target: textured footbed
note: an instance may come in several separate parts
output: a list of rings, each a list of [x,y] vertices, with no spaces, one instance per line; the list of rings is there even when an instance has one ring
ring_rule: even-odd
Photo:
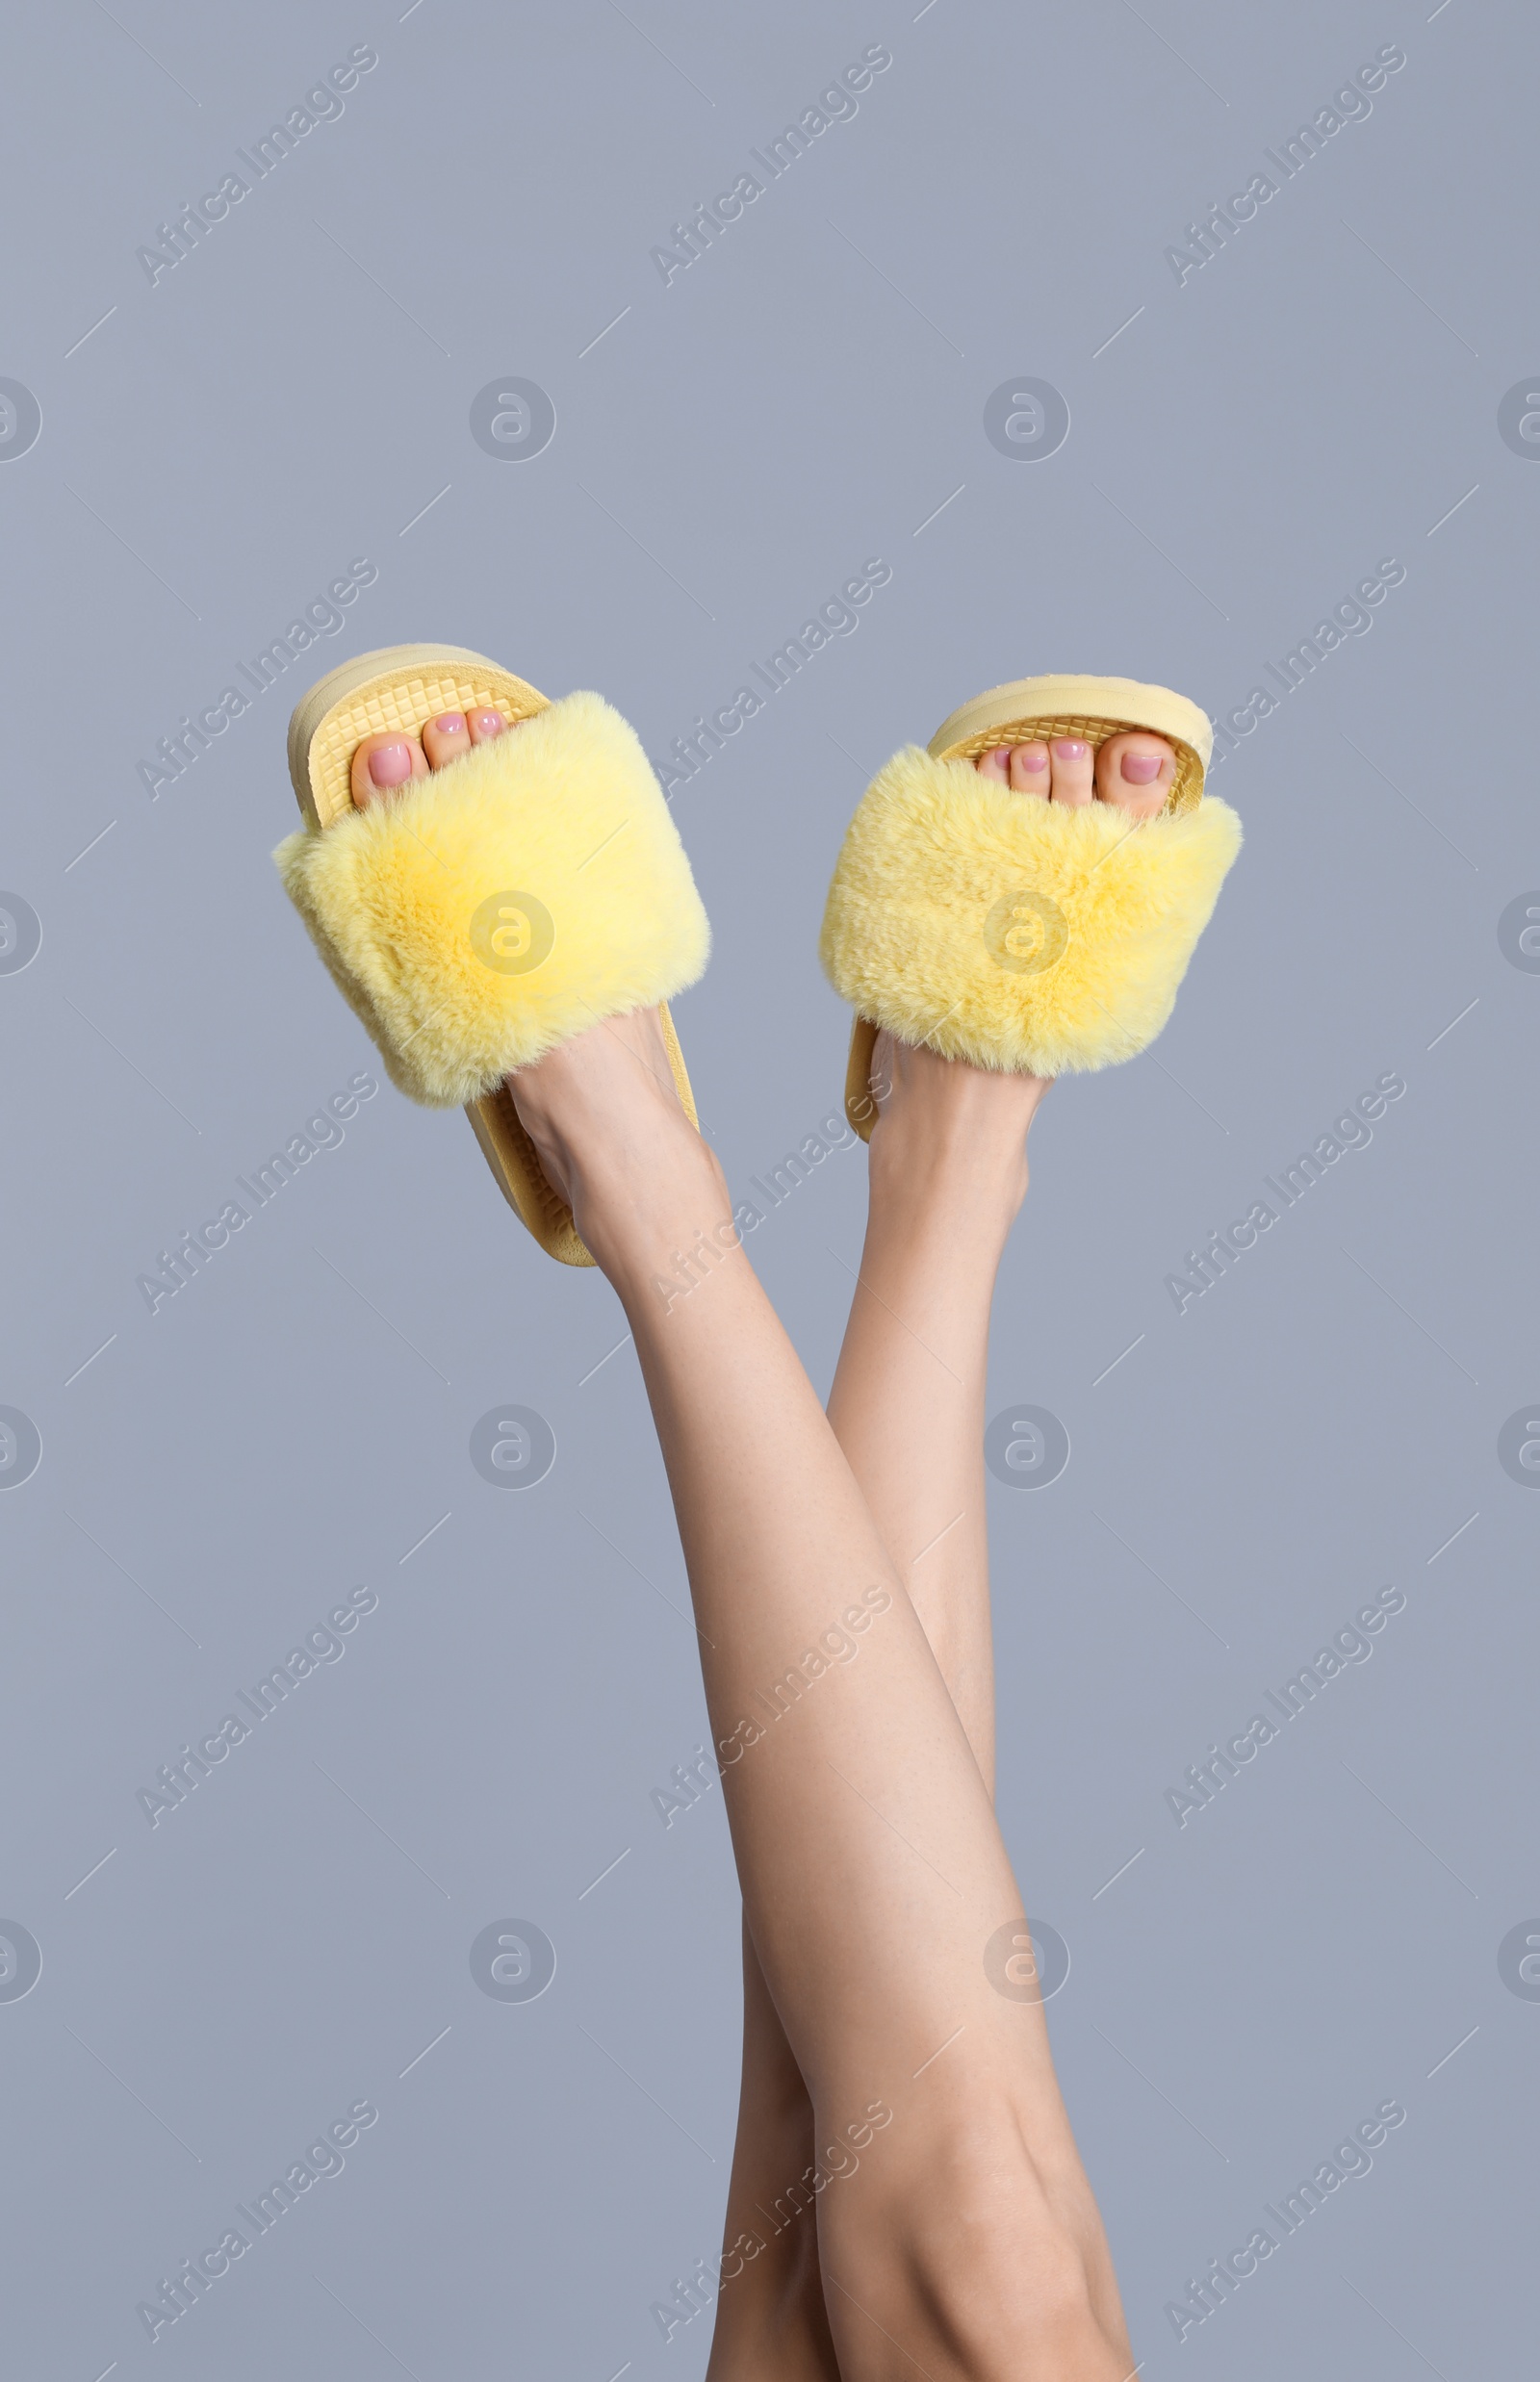
[[[301,813],[310,825],[324,829],[352,809],[350,764],[359,744],[371,734],[396,731],[416,737],[426,723],[448,711],[497,708],[510,727],[549,707],[549,698],[497,664],[459,649],[417,646],[383,650],[341,666],[310,690],[293,714],[290,727],[290,769]],[[568,1265],[591,1268],[595,1262],[578,1234],[570,1208],[546,1177],[505,1084],[466,1108],[466,1114],[495,1178],[508,1202],[548,1254]],[[667,1004],[658,1005],[670,1064],[682,1106],[698,1130],[698,1111]],[[323,699],[333,679],[344,689],[329,704]]]
[[[548,707],[548,700],[521,680],[490,664],[477,673],[447,661],[441,668],[371,676],[325,710],[310,736],[305,765],[316,824],[326,828],[352,807],[349,768],[359,744],[372,734],[397,732],[417,737],[426,723],[447,712],[496,708],[510,726]]]
[[[1084,739],[1095,750],[1111,737],[1143,727],[1143,722],[1124,719],[1114,720],[1080,714],[1044,715],[1029,712],[941,749],[936,757],[975,760],[982,755],[1002,746],[1065,737]],[[1202,796],[1204,766],[1193,748],[1167,729],[1155,729],[1148,731],[1164,735],[1175,750],[1176,771],[1162,815],[1180,815],[1195,807]]]
[[[1161,685],[1110,676],[1050,673],[1008,682],[981,693],[951,712],[925,748],[934,758],[973,759],[997,747],[1063,736],[1080,737],[1096,749],[1110,737],[1133,730],[1160,734],[1174,747],[1177,766],[1163,815],[1181,815],[1198,805],[1212,747],[1212,727],[1205,713],[1188,699]]]

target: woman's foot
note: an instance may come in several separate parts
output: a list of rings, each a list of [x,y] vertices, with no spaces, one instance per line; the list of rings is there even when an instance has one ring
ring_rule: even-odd
[[[1097,799],[1142,820],[1158,814],[1169,794],[1175,773],[1175,754],[1167,740],[1146,730],[1124,731],[1104,741],[1094,753],[1087,740],[1070,738],[1037,740],[1014,748],[998,747],[979,756],[975,765],[981,776],[1019,792],[1048,799],[1062,807],[1083,807]]]
[[[732,1209],[719,1169],[680,1107],[657,1012],[644,1010],[603,1019],[505,1080],[549,1181],[573,1209],[578,1229],[603,1268],[634,1243],[659,1249],[656,1271],[668,1275],[676,1241],[688,1249],[701,1231],[713,1232]],[[371,734],[356,749],[350,766],[351,800],[360,809],[387,800],[502,733],[517,733],[496,709],[447,713],[425,724],[419,737],[397,730]]]
[[[876,1038],[869,1082],[880,1114],[871,1136],[873,1196],[885,1206],[929,1204],[925,1187],[943,1171],[958,1177],[945,1204],[956,1221],[952,1200],[963,1191],[1009,1226],[1027,1190],[1025,1134],[1048,1085],[1048,1079],[975,1068],[944,1060],[929,1049],[905,1046],[885,1031]],[[1088,740],[1065,737],[993,749],[978,756],[974,766],[983,778],[1023,795],[1076,808],[1099,800],[1140,821],[1163,809],[1175,775],[1175,754],[1168,741],[1149,731],[1132,730],[1108,738],[1094,753]]]

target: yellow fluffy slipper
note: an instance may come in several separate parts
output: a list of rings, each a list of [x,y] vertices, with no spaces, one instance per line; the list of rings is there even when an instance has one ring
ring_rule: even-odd
[[[597,693],[576,693],[554,703],[486,658],[457,647],[417,644],[371,653],[333,671],[307,694],[290,721],[289,767],[306,824],[273,854],[284,884],[333,978],[376,1044],[392,1081],[429,1107],[464,1106],[498,1182],[522,1219],[550,1255],[572,1265],[592,1265],[566,1205],[547,1180],[502,1079],[603,1018],[657,1005],[681,1102],[695,1123],[695,1104],[665,1002],[700,978],[709,954],[709,928],[674,822],[635,731]],[[364,810],[352,806],[348,772],[356,747],[374,730],[415,734],[444,712],[489,708],[515,727]]]
[[[1242,839],[1237,814],[1202,788],[1213,739],[1209,720],[1196,705],[1168,690],[1113,677],[1035,677],[989,691],[950,716],[924,750],[910,746],[890,759],[869,786],[848,829],[828,897],[819,951],[832,984],[855,1009],[845,1104],[854,1128],[867,1139],[876,1115],[868,1076],[877,1030],[986,1068],[1050,1076],[1096,1069],[1132,1058],[1158,1036]],[[1072,808],[1013,791],[977,774],[973,759],[995,747],[1072,735],[1093,746],[1131,729],[1153,730],[1175,747],[1177,768],[1163,812],[1141,823],[1101,800]]]

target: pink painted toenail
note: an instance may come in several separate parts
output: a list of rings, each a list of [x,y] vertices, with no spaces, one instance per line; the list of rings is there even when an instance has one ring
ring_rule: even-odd
[[[1053,748],[1055,755],[1064,759],[1077,759],[1085,756],[1089,749],[1088,745],[1084,740],[1068,738],[1056,740]]]
[[[1048,754],[1044,751],[1036,751],[1030,748],[1019,748],[1015,756],[1023,770],[1030,773],[1040,772],[1048,766]]]
[[[498,710],[484,710],[473,714],[473,724],[478,735],[484,739],[494,736],[502,731],[505,725],[502,715]]]
[[[1120,760],[1120,774],[1127,782],[1142,785],[1153,782],[1159,776],[1164,763],[1162,757],[1125,752]]]
[[[435,731],[441,734],[447,735],[465,731],[465,722],[459,714],[442,716],[432,723]]]
[[[396,740],[376,748],[368,756],[369,776],[376,786],[386,787],[399,784],[411,775],[411,756],[409,746],[403,741]]]

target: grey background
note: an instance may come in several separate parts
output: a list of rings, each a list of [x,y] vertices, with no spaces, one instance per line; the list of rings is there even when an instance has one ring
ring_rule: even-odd
[[[1536,470],[1498,436],[1500,401],[1540,360],[1525,262],[1534,38],[1516,9],[1126,7],[571,5],[211,11],[129,0],[13,17],[2,372],[37,394],[42,435],[4,470],[5,883],[39,913],[41,952],[0,986],[7,1081],[3,1401],[36,1421],[42,1463],[7,1496],[1,1910],[41,1944],[39,1983],[1,2011],[8,2371],[45,2382],[124,2373],[700,2374],[709,2317],[662,2343],[649,2306],[716,2244],[735,2102],[737,1899],[718,1792],[664,1830],[650,1798],[706,1736],[676,1535],[631,1353],[608,1287],[547,1264],[514,1225],[462,1123],[382,1094],[153,1318],[135,1279],[372,1056],[287,909],[266,856],[295,820],[282,746],[291,703],[347,652],[427,635],[489,651],[551,692],[602,688],[657,756],[872,556],[892,581],[674,803],[717,935],[711,975],[678,1012],[706,1122],[735,1186],[778,1162],[839,1101],[846,1024],[813,954],[828,869],[866,772],[982,686],[1035,669],[1114,669],[1229,709],[1385,556],[1406,578],[1216,775],[1247,844],[1155,1053],[1052,1095],[998,1303],[991,1395],[1061,1416],[1074,1454],[1039,1496],[990,1485],[1002,1718],[1001,1811],[1029,1902],[1073,1955],[1049,2016],[1068,2101],[1109,2223],[1144,2373],[1478,2377],[1514,2369],[1534,2330],[1518,2280],[1533,2227],[1515,2116],[1532,2085],[1538,2008],[1502,1985],[1498,1943],[1535,1911],[1532,1546],[1540,1506],[1498,1466],[1498,1430],[1540,1388],[1533,1336],[1533,979],[1502,957],[1496,921],[1540,876],[1527,709]],[[832,1154],[751,1244],[815,1381],[828,1385],[862,1224],[862,1159]],[[379,1599],[333,1664],[152,1830],[135,1796],[359,1581]],[[1163,2306],[1389,2096],[1408,2118],[1352,2182],[1179,2347]],[[361,2096],[379,2123],[153,2350],[134,2308]],[[1407,1604],[1354,1668],[1183,1830],[1165,1794],[1387,1581]],[[137,766],[356,556],[378,566],[346,624],[152,802]],[[1406,1094],[1216,1289],[1179,1317],[1162,1280],[1387,1070]],[[664,287],[648,250],[874,41],[892,66],[700,261]],[[358,42],[378,66],[185,261],[151,288],[134,251]],[[1163,251],[1388,42],[1406,66],[1185,287]],[[1006,460],[983,435],[985,400],[1018,373],[1064,392],[1071,432],[1040,465]],[[521,1497],[477,1476],[470,1431],[502,1398],[550,1420],[556,1464]],[[518,467],[475,445],[471,399],[510,372],[550,392],[556,435]],[[471,1942],[511,1913],[550,1934],[555,1981],[524,2005],[475,1989]]]

